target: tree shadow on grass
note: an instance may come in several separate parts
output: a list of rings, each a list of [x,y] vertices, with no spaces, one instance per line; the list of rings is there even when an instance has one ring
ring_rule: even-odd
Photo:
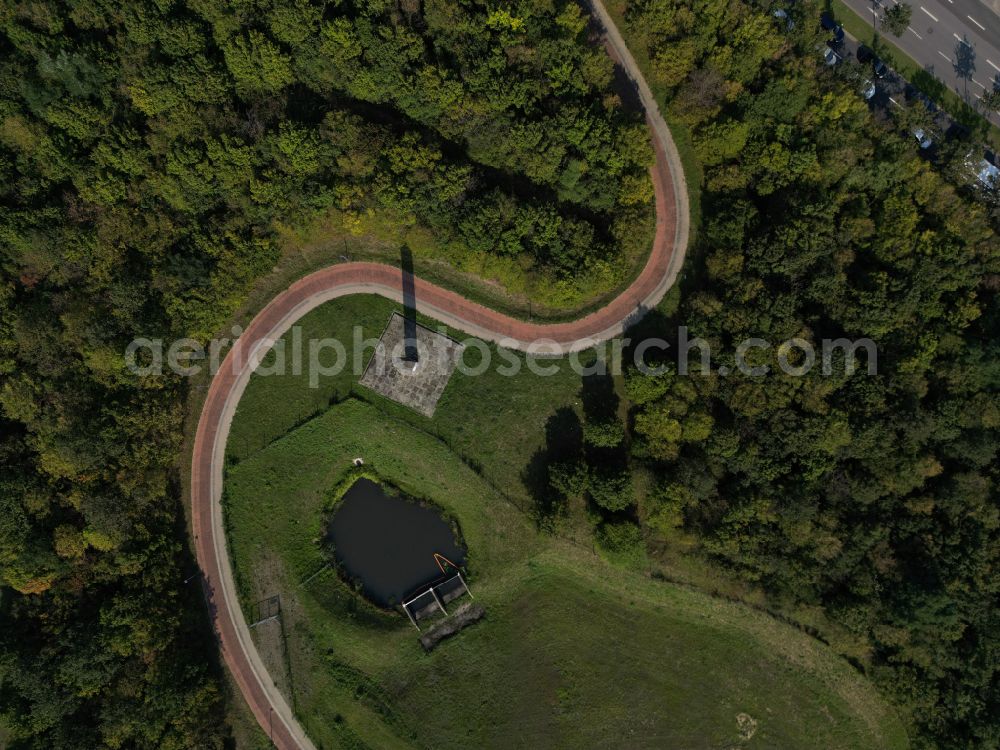
[[[571,460],[580,455],[582,448],[582,424],[575,410],[569,407],[562,407],[549,417],[545,426],[546,446],[536,451],[522,471],[521,478],[528,490],[534,503],[532,514],[539,528],[549,528],[557,515],[562,511],[566,499],[550,486],[549,477],[549,468],[554,464]]]
[[[677,315],[668,315],[654,309],[642,320],[627,331],[629,343],[622,351],[623,370],[627,374],[641,372],[654,375],[666,366],[680,372],[698,372],[701,367],[711,366],[714,349],[700,344],[702,331],[689,329],[683,325]]]
[[[619,397],[615,391],[613,379],[609,373],[587,375],[582,378],[581,396],[585,420],[589,423],[602,421],[614,418],[617,413],[619,402]]]

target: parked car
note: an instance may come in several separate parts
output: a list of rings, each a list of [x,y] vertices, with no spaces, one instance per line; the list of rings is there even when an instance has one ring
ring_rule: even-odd
[[[980,168],[978,174],[978,180],[984,187],[992,189],[1000,183],[1000,168],[983,158],[980,164]]]
[[[912,132],[921,149],[925,150],[930,148],[933,144],[932,139],[928,136],[926,134],[924,130],[920,128],[916,128]]]
[[[831,66],[835,65],[841,61],[841,56],[838,52],[828,45],[824,45],[823,55],[826,65]]]
[[[824,30],[831,32],[832,36],[832,42],[838,45],[843,42],[845,34],[843,27],[835,21],[835,19],[829,13],[825,12],[821,14],[821,25]]]
[[[872,99],[876,93],[876,84],[869,79],[865,79],[863,82],[860,90],[863,97],[866,101]]]
[[[971,176],[977,181],[982,188],[989,189],[1000,187],[1000,169],[993,162],[996,158],[992,153],[988,152],[976,162],[975,151],[971,151],[966,155],[965,163],[970,172]]]
[[[911,84],[907,84],[904,90],[904,95],[907,100],[916,100],[920,101],[928,112],[933,113],[937,112],[938,107],[928,96]]]
[[[889,69],[885,62],[878,57],[871,48],[863,44],[859,44],[856,55],[859,62],[863,64],[871,64],[873,68],[874,73],[877,78],[883,78],[888,74]]]

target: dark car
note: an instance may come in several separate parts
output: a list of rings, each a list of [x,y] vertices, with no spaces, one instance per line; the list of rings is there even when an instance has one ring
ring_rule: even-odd
[[[859,44],[856,55],[859,62],[863,64],[872,64],[875,75],[879,78],[883,78],[888,74],[889,70],[888,66],[878,57],[877,57],[872,49],[864,44]]]
[[[915,100],[921,102],[927,111],[931,113],[937,112],[938,108],[936,104],[923,92],[911,84],[907,84],[904,90],[904,96],[909,101]]]
[[[955,121],[952,121],[946,130],[945,135],[948,139],[964,141],[969,139],[972,134],[972,130],[968,127]]]
[[[825,12],[821,14],[821,25],[824,30],[831,32],[833,36],[832,41],[837,44],[841,43],[843,41],[845,34],[843,27],[835,21],[829,13]]]

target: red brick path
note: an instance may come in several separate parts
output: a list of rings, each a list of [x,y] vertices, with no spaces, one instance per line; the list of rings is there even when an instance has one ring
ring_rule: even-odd
[[[281,750],[312,747],[265,671],[253,646],[235,592],[225,543],[220,504],[224,449],[232,414],[249,374],[233,367],[231,351],[210,385],[198,426],[193,450],[191,494],[194,543],[209,601],[210,611],[224,659],[261,727]],[[418,308],[461,330],[462,322],[494,333],[496,339],[506,337],[523,343],[546,337],[564,345],[580,339],[602,339],[614,334],[642,307],[652,307],[659,301],[672,279],[670,263],[675,243],[677,201],[662,145],[654,138],[657,162],[651,171],[656,193],[657,228],[652,250],[644,269],[626,291],[604,307],[576,321],[552,324],[531,323],[508,317],[418,278],[414,287]],[[335,296],[336,290],[367,291],[398,298],[403,288],[400,268],[375,263],[345,263],[317,271],[294,283],[258,313],[240,339],[245,352],[295,317],[303,315],[319,297]]]

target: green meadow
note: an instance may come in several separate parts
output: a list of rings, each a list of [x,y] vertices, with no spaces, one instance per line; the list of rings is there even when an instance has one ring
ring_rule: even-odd
[[[760,611],[610,564],[589,545],[538,530],[528,511],[534,492],[529,465],[546,443],[546,425],[559,408],[579,409],[580,378],[567,369],[548,379],[524,371],[516,377],[454,375],[433,418],[428,420],[362,389],[349,369],[313,390],[305,376],[255,377],[244,395],[231,434],[224,503],[230,550],[246,615],[252,616],[255,601],[278,594],[283,617],[253,630],[259,650],[315,743],[321,747],[541,747],[716,748],[745,747],[906,748],[903,727],[864,677],[822,643]],[[361,456],[366,468],[410,496],[435,503],[459,523],[468,551],[468,583],[487,617],[425,655],[413,628],[401,613],[377,610],[336,575],[320,543],[333,492],[356,472],[351,459]],[[356,297],[331,302],[303,318],[304,336],[348,336],[355,322],[377,337],[394,305],[378,298]]]

